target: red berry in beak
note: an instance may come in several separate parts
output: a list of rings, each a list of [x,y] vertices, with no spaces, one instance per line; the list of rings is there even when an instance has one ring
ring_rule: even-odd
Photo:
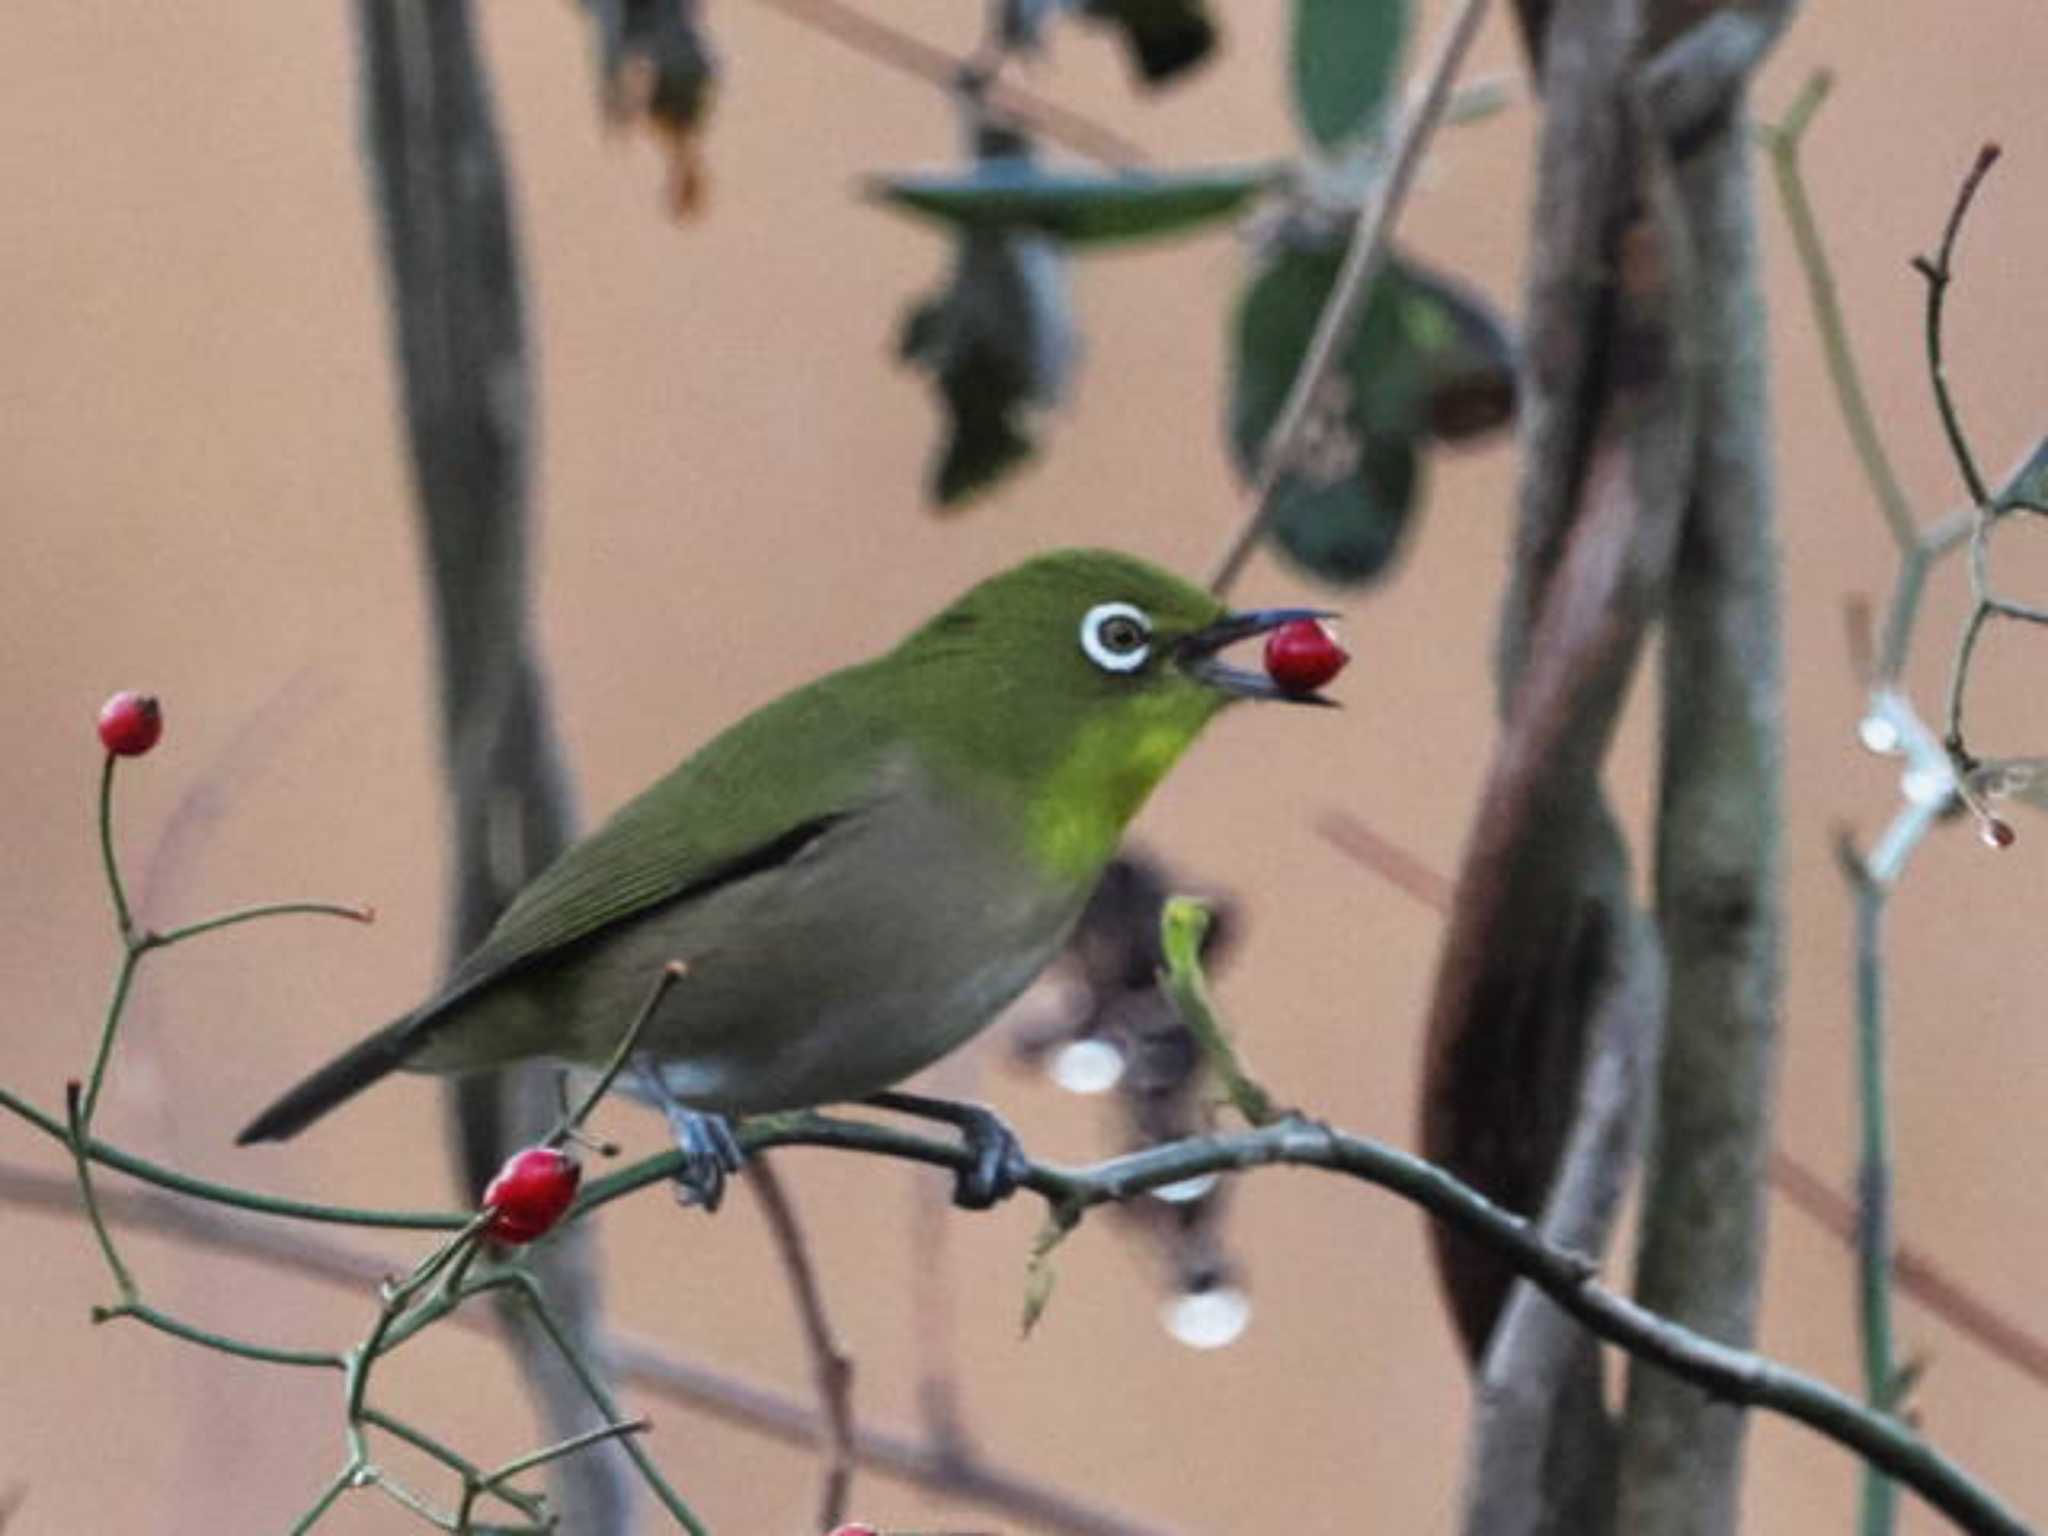
[[[138,756],[148,752],[158,741],[162,732],[162,711],[155,697],[122,690],[109,698],[98,715],[97,729],[100,740],[109,753],[122,756]]]
[[[572,1158],[552,1147],[531,1147],[519,1151],[506,1161],[484,1192],[483,1207],[493,1214],[485,1232],[494,1239],[505,1244],[527,1244],[549,1231],[572,1204],[581,1180],[581,1165]]]
[[[1264,647],[1264,667],[1275,684],[1289,693],[1312,693],[1337,677],[1351,658],[1328,625],[1320,620],[1297,619],[1270,632]]]

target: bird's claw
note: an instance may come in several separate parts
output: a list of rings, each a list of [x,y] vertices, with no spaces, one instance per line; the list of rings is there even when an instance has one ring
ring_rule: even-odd
[[[959,1129],[970,1162],[956,1173],[954,1204],[964,1209],[983,1210],[1007,1198],[1019,1188],[1031,1167],[1017,1135],[999,1115],[985,1106],[891,1090],[874,1094],[865,1101],[876,1106],[949,1124]]]
[[[980,1105],[961,1105],[965,1115],[959,1123],[964,1146],[973,1162],[957,1172],[953,1203],[965,1210],[985,1210],[1014,1194],[1029,1171],[1029,1161],[1014,1130],[992,1110]]]
[[[722,1115],[699,1112],[672,1104],[664,1106],[669,1127],[682,1161],[671,1178],[677,1202],[685,1207],[699,1206],[709,1213],[716,1211],[722,1201],[728,1175],[738,1174],[745,1158],[729,1119]]]

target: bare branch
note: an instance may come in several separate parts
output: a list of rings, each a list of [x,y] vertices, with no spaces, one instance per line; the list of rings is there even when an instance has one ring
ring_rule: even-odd
[[[803,1229],[774,1161],[759,1155],[749,1165],[745,1182],[752,1190],[766,1222],[781,1265],[795,1301],[811,1361],[825,1433],[825,1468],[817,1528],[827,1532],[842,1522],[850,1495],[855,1459],[856,1430],[852,1404],[853,1363],[832,1328]]]
[[[1943,353],[1943,320],[1946,294],[1953,277],[1952,256],[1964,219],[1983,180],[2000,156],[2000,146],[1989,142],[1980,148],[1977,158],[1961,182],[1935,257],[1917,256],[1911,265],[1926,279],[1925,342],[1929,374],[1940,418],[1971,501],[1979,508],[1989,508],[1991,495],[1978,469],[1947,384]]]
[[[806,26],[883,65],[947,89],[958,88],[977,61],[951,53],[840,0],[760,0]],[[1143,164],[1149,157],[1141,146],[1092,118],[1064,107],[1039,94],[1003,81],[991,81],[985,86],[984,101],[1002,115],[1036,131],[1040,135],[1105,164],[1121,167]]]
[[[1546,1242],[1533,1225],[1414,1154],[1292,1115],[1251,1131],[1193,1137],[1073,1169],[1027,1160],[1019,1185],[1072,1216],[1195,1177],[1279,1166],[1321,1169],[1385,1188],[1490,1248],[1593,1333],[1729,1402],[1767,1409],[1806,1424],[1891,1472],[1967,1530],[1998,1536],[2027,1536],[2028,1528],[1992,1493],[1900,1421],[1870,1411],[1835,1388],[1764,1357],[1699,1335],[1596,1283],[1597,1267],[1585,1256]],[[882,1125],[803,1113],[743,1123],[738,1139],[751,1154],[786,1145],[834,1148],[960,1171],[971,1167],[974,1155],[957,1141],[930,1138]],[[170,1202],[146,1195],[137,1201],[147,1219],[188,1232],[213,1246],[254,1253],[308,1273],[388,1274],[389,1265],[348,1253],[314,1262],[319,1240],[243,1236],[229,1222],[189,1212],[158,1217],[151,1209]],[[673,1149],[590,1184],[578,1209],[582,1213],[673,1177],[682,1155]],[[0,1171],[10,1198],[27,1196],[75,1213],[70,1184],[62,1201],[36,1190],[34,1177]],[[503,1271],[485,1284],[528,1285],[522,1271]],[[132,1213],[127,1201],[108,1198],[104,1210],[119,1220]],[[944,1486],[967,1497],[981,1497],[962,1480]],[[1136,1526],[1098,1525],[1090,1530],[1137,1530]]]
[[[992,1463],[962,1440],[941,1441],[861,1427],[854,1445],[861,1462],[891,1476],[1062,1536],[1173,1536],[1168,1530],[1087,1501],[1053,1484]],[[106,1218],[315,1280],[360,1290],[374,1288],[397,1268],[390,1258],[307,1233],[225,1216],[209,1207],[149,1190],[114,1190],[99,1197]],[[827,1433],[817,1406],[764,1385],[678,1357],[647,1340],[615,1334],[606,1344],[621,1381],[777,1440],[807,1447],[824,1445]],[[81,1215],[74,1181],[0,1164],[0,1202],[70,1218]],[[449,1314],[448,1323],[473,1331],[490,1332],[493,1326],[483,1314],[466,1308]]]

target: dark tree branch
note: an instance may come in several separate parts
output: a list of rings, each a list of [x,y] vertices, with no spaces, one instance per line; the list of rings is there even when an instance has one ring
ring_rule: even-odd
[[[1692,440],[1687,356],[1689,263],[1662,159],[1632,126],[1626,95],[1629,8],[1618,0],[1559,13],[1545,77],[1546,112],[1523,398],[1529,407],[1520,530],[1500,654],[1503,724],[1457,882],[1429,1020],[1422,1118],[1424,1152],[1516,1211],[1544,1211],[1550,1228],[1595,1252],[1603,1246],[1636,1154],[1644,1082],[1655,1057],[1662,1005],[1655,941],[1630,894],[1627,855],[1601,786],[1601,767],[1674,558]],[[1476,1532],[1604,1532],[1613,1522],[1614,1436],[1602,1403],[1597,1359],[1554,1307],[1524,1296],[1501,1322],[1515,1274],[1497,1252],[1439,1226],[1437,1260],[1462,1334],[1482,1373],[1464,1528]]]
[[[1616,1441],[1604,1404],[1602,1373],[1590,1339],[1552,1302],[1527,1285],[1514,1288],[1481,1363],[1463,1527],[1477,1536],[1512,1536],[1549,1531],[1589,1533],[1612,1527]],[[1655,1068],[1664,978],[1654,931],[1642,913],[1631,910],[1605,976],[1594,988],[1588,1056],[1571,1131],[1543,1217],[1541,1232],[1551,1245],[1585,1253],[1603,1249],[1640,1154],[1647,1087]]]
[[[1679,533],[1759,485],[1754,419],[1732,395],[1747,385],[1755,316],[1747,250],[1719,207],[1700,207],[1698,161],[1738,129],[1742,83],[1785,21],[1786,5],[1701,8],[1593,0],[1571,6],[1521,6],[1545,101],[1523,388],[1525,444],[1518,541],[1498,660],[1504,731],[1459,878],[1430,1021],[1423,1149],[1521,1211],[1542,1208],[1558,1223],[1610,1213],[1636,1151],[1629,1115],[1592,1086],[1621,1087],[1655,1058],[1662,1008],[1656,949],[1630,899],[1625,855],[1598,777],[1635,657],[1700,536]],[[1547,1308],[1519,1305],[1507,1333],[1496,1332],[1503,1278],[1463,1243],[1440,1239],[1440,1263],[1468,1344],[1488,1343],[1467,1524],[1470,1530],[1645,1530],[1626,1494],[1616,1511],[1597,1379],[1561,1336],[1544,1334]],[[1707,618],[1694,650],[1721,675],[1729,666],[1717,600],[1694,584]],[[1714,762],[1684,762],[1679,778],[1697,791],[1721,788]],[[1703,997],[1692,946],[1671,985]],[[1775,634],[1767,595],[1754,645],[1769,662]],[[1761,1100],[1754,1074],[1735,1061],[1738,1089]],[[1776,996],[1769,968],[1758,986],[1767,1016]],[[1776,927],[1767,911],[1757,923],[1769,954]],[[1756,686],[1774,700],[1774,673],[1767,664]],[[1738,1211],[1754,1206],[1753,1187],[1732,1196]]]
[[[1848,1394],[1769,1359],[1698,1334],[1597,1283],[1597,1266],[1586,1256],[1545,1243],[1533,1222],[1505,1210],[1444,1170],[1413,1154],[1292,1115],[1255,1130],[1195,1137],[1073,1169],[1029,1161],[1020,1185],[1072,1216],[1190,1178],[1278,1166],[1326,1169],[1391,1191],[1486,1247],[1594,1334],[1727,1403],[1767,1409],[1806,1424],[1898,1477],[1965,1530],[2001,1536],[2025,1536],[2029,1527],[1994,1495],[1897,1419],[1869,1409]],[[753,1121],[740,1127],[740,1140],[750,1151],[783,1146],[831,1147],[959,1170],[972,1161],[964,1147],[883,1126],[812,1114]],[[679,1158],[668,1152],[593,1183],[580,1206],[587,1210],[672,1176]]]
[[[444,761],[455,837],[450,950],[457,957],[475,947],[517,890],[567,843],[573,815],[528,619],[530,379],[510,195],[468,0],[358,0],[363,130],[386,266],[389,304],[437,640]],[[466,1080],[450,1089],[463,1180],[475,1196],[510,1149],[545,1134],[556,1114],[558,1075],[545,1068]],[[553,1465],[559,1505],[573,1528],[595,1534],[627,1530],[631,1481],[619,1446],[609,1445]],[[552,1439],[564,1440],[593,1427],[590,1404],[523,1307],[500,1308]],[[587,1238],[577,1233],[541,1259],[550,1293],[581,1347],[597,1344],[598,1286]]]
[[[1257,1130],[1195,1137],[1071,1169],[1028,1159],[1019,1182],[1073,1222],[1089,1210],[1200,1176],[1279,1166],[1322,1169],[1385,1188],[1483,1244],[1598,1336],[1729,1402],[1767,1409],[1806,1424],[1890,1472],[1967,1530],[1999,1536],[2025,1536],[2029,1528],[1993,1494],[1899,1420],[1871,1410],[1831,1386],[1769,1359],[1704,1337],[1597,1283],[1598,1266],[1585,1256],[1547,1243],[1529,1220],[1505,1210],[1445,1171],[1410,1153],[1291,1114]],[[738,1140],[749,1154],[780,1147],[811,1146],[892,1158],[958,1172],[970,1168],[975,1155],[957,1140],[940,1140],[881,1125],[808,1113],[757,1118],[738,1127]],[[674,1176],[683,1157],[672,1149],[588,1184],[569,1220]],[[139,1160],[115,1158],[98,1142],[83,1149],[93,1162],[135,1170]],[[63,1142],[67,1132],[42,1116],[28,1121]],[[277,1246],[289,1256],[308,1246],[302,1233]],[[118,1214],[123,1207],[109,1199],[105,1209]]]
[[[1694,68],[1706,83],[1697,94],[1728,100],[1681,149],[1676,186],[1699,280],[1696,324],[1698,441],[1665,634],[1656,901],[1670,984],[1666,1034],[1638,1257],[1637,1295],[1644,1305],[1736,1347],[1752,1339],[1762,1267],[1774,1061],[1781,988],[1781,710],[1778,569],[1769,433],[1765,321],[1756,245],[1751,142],[1740,83],[1790,6],[1765,7],[1777,16],[1730,65],[1678,26],[1698,11],[1675,0],[1656,0],[1649,9],[1658,39],[1680,33],[1644,70],[1670,101],[1687,95],[1675,81]],[[1659,1371],[1632,1370],[1624,1423],[1619,1528],[1643,1536],[1714,1536],[1734,1530],[1739,1505],[1744,1415]]]

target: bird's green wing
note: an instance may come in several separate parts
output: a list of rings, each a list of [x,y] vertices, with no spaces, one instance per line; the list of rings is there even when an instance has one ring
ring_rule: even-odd
[[[599,830],[574,846],[519,893],[482,944],[457,967],[440,993],[413,1015],[414,1025],[427,1025],[448,1007],[619,922],[793,858],[829,824],[857,813],[882,792],[901,742],[884,722],[860,706],[862,669],[848,669],[784,696],[734,725],[621,809]]]

